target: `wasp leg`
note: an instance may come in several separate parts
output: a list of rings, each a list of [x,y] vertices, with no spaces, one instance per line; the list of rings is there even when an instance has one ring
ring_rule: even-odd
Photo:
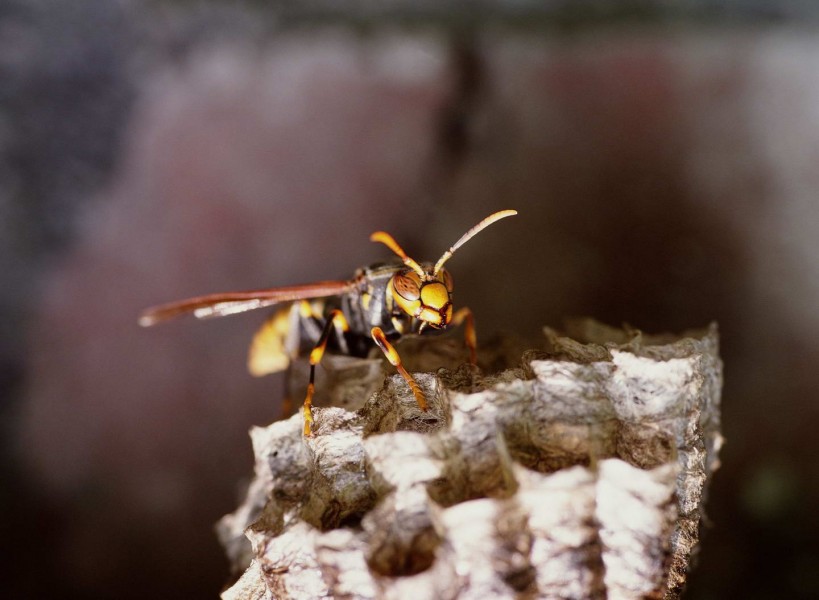
[[[303,434],[309,437],[312,433],[312,426],[313,420],[311,407],[314,391],[315,367],[321,360],[324,354],[327,344],[329,336],[334,327],[339,327],[343,331],[349,331],[349,326],[343,314],[340,310],[333,310],[330,314],[324,327],[318,342],[311,352],[309,357],[310,369],[310,376],[306,395],[303,406],[304,424]]]
[[[476,350],[477,344],[473,313],[468,307],[464,307],[455,312],[452,318],[452,323],[455,327],[465,322],[465,341],[470,353],[470,361],[473,365],[477,364]]]
[[[423,392],[413,378],[402,365],[400,357],[395,349],[386,338],[381,328],[377,327],[372,327],[371,334],[373,339],[392,365],[395,367],[405,380],[411,389],[414,395],[419,407],[423,411],[427,411],[427,406]]]
[[[308,330],[308,334],[314,339],[318,339],[322,330],[319,325],[323,319],[324,302],[320,300],[311,302],[302,299],[298,304],[298,313],[300,316],[300,322],[304,328]],[[345,321],[335,320],[336,337],[339,345],[340,354],[350,354],[346,338],[343,335],[349,328]]]
[[[305,304],[310,308],[305,299],[301,301],[293,303],[289,310],[289,329],[284,344],[285,351],[292,361],[298,356],[301,343],[301,322],[309,319],[310,315],[305,316]],[[284,393],[282,401],[282,419],[288,418],[294,414],[294,405],[291,387],[292,379],[289,372],[285,380]]]
[[[340,352],[348,356],[350,353],[344,333],[349,331],[349,326],[345,318],[342,315],[341,319],[334,319],[333,322],[335,327],[336,339],[338,340]]]

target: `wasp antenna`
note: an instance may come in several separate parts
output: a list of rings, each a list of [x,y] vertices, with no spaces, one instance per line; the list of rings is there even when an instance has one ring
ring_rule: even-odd
[[[419,275],[422,279],[426,277],[426,275],[423,269],[416,261],[409,257],[401,247],[397,243],[391,235],[382,231],[374,232],[370,237],[371,241],[382,243],[392,250],[397,255],[401,258],[405,265],[409,267]]]
[[[485,228],[501,219],[518,214],[516,210],[503,210],[491,214],[469,230],[452,246],[445,252],[437,262],[433,270],[433,275],[437,275],[440,270],[448,259],[453,255],[456,250]]]

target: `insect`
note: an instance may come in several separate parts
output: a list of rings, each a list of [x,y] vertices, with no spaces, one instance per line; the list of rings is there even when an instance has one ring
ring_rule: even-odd
[[[366,356],[374,343],[406,381],[422,411],[428,409],[423,391],[405,368],[393,344],[401,335],[423,333],[428,330],[440,330],[463,324],[466,343],[472,364],[476,363],[476,339],[473,314],[466,306],[454,312],[452,300],[453,280],[444,265],[457,249],[485,228],[501,219],[517,214],[515,210],[503,210],[491,214],[469,230],[434,263],[418,263],[407,254],[387,232],[379,231],[372,234],[369,240],[385,244],[399,259],[358,269],[351,280],[323,281],[309,284],[252,291],[209,294],[153,307],[143,312],[139,320],[140,325],[149,326],[189,312],[198,318],[225,316],[279,304],[283,305],[261,326],[251,344],[247,366],[253,375],[259,376],[284,370],[303,349],[306,341],[312,345],[309,355],[310,375],[303,407],[304,435],[311,436],[313,427],[312,404],[316,364],[320,363],[333,331],[336,345],[341,352],[357,356]]]

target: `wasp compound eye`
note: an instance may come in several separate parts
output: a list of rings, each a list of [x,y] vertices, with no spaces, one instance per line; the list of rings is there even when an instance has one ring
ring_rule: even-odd
[[[421,293],[419,285],[411,276],[407,275],[398,274],[394,277],[394,281],[393,283],[395,291],[403,298],[409,301],[417,301],[420,297]]]

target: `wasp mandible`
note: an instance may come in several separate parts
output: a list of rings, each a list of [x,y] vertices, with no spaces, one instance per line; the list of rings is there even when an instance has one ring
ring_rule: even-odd
[[[372,234],[369,240],[385,244],[401,260],[375,264],[357,270],[353,278],[345,281],[324,281],[310,284],[251,291],[210,294],[148,308],[139,318],[140,325],[147,326],[190,312],[197,318],[220,317],[279,304],[285,304],[266,321],[254,337],[249,351],[248,366],[252,375],[259,376],[284,370],[299,354],[305,341],[313,345],[309,354],[310,376],[303,407],[305,437],[312,434],[312,403],[316,365],[321,361],[333,331],[340,351],[356,356],[366,356],[374,343],[403,377],[414,395],[420,409],[425,411],[427,407],[424,393],[403,365],[393,343],[404,334],[421,334],[426,330],[441,330],[463,324],[471,362],[476,364],[476,338],[473,314],[466,306],[454,312],[452,302],[453,281],[444,265],[456,250],[482,230],[501,219],[517,214],[516,210],[503,210],[490,215],[469,230],[434,263],[419,263],[409,257],[389,233],[381,231]]]

